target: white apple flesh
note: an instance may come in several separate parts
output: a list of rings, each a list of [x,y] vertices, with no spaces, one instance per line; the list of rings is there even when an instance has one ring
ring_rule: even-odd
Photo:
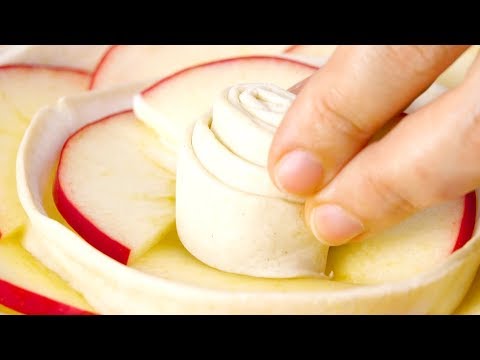
[[[19,238],[25,233],[24,225],[28,221],[18,199],[15,172],[17,150],[24,132],[35,112],[43,106],[53,103],[60,97],[86,91],[90,77],[86,73],[74,69],[35,65],[8,65],[0,67],[0,163],[2,167],[0,174],[0,305],[21,314],[88,314],[92,309],[78,293],[73,290],[55,274],[46,268],[25,250],[21,247]],[[3,49],[0,57],[5,61],[6,49]]]
[[[0,163],[2,167],[0,174],[0,236],[6,236],[20,229],[26,220],[26,217],[18,199],[15,177],[15,166],[17,151],[23,134],[35,112],[41,107],[52,103],[62,96],[75,94],[87,89],[89,77],[86,73],[70,69],[40,66],[18,65],[0,66]]]
[[[66,143],[61,154],[53,192],[56,205],[60,213],[72,228],[89,243],[106,254],[125,265],[143,254],[166,234],[174,224],[175,208],[175,175],[164,169],[162,151],[155,133],[134,117],[133,112],[129,111],[112,115],[88,125],[71,136]]]
[[[233,57],[253,55],[266,55],[279,54],[288,49],[289,45],[162,45],[117,45],[110,48],[99,63],[94,73],[90,87],[92,89],[100,89],[123,83],[142,80],[155,80],[160,79],[184,68],[210,61]]]

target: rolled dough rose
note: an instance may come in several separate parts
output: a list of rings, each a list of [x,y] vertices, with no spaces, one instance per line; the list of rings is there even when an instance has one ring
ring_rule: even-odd
[[[267,169],[268,152],[275,131],[294,98],[293,94],[271,84],[242,84],[225,89],[214,103],[211,115],[196,122],[189,130],[184,144],[180,152],[177,170],[177,228],[180,239],[191,254],[208,265],[224,271],[258,277],[282,278],[323,275],[327,261],[328,247],[317,241],[306,226],[303,219],[303,199],[282,193],[271,181]]]

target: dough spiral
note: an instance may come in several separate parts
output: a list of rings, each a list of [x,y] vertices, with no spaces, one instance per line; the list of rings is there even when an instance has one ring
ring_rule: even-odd
[[[269,148],[274,134],[282,119],[294,99],[294,94],[270,84],[240,84],[224,90],[214,103],[211,115],[198,121],[190,128],[180,154],[177,170],[177,229],[182,242],[192,255],[209,265],[224,271],[258,277],[283,278],[322,275],[325,269],[328,247],[317,241],[305,225],[303,218],[303,199],[286,194],[277,189],[271,181],[266,168]]]

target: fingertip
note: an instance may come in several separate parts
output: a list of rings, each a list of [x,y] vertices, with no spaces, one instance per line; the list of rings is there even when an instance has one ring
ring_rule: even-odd
[[[300,92],[306,83],[310,78],[310,76],[297,83],[288,89],[288,91],[296,95]]]
[[[363,223],[355,216],[338,205],[332,204],[323,204],[314,208],[310,213],[310,219],[309,223],[314,236],[321,242],[333,246],[337,246],[345,244],[351,240],[362,234],[365,230]]]
[[[274,168],[274,182],[279,189],[288,193],[304,196],[313,195],[318,191],[323,179],[323,167],[321,162],[316,156],[305,150],[293,150],[285,155],[279,160]]]

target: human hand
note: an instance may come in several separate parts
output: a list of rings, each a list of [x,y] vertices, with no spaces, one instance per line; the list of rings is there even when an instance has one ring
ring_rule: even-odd
[[[381,140],[367,145],[371,137],[385,124],[400,113],[434,82],[436,78],[466,50],[468,46],[339,46],[326,65],[303,84],[276,134],[270,150],[269,169],[272,179],[279,188],[291,193],[306,196],[305,213],[306,221],[318,239],[332,245],[340,245],[353,240],[359,240],[399,221],[421,209],[462,195],[480,186],[480,57],[476,59],[462,84],[444,94],[430,104],[407,116]]]

